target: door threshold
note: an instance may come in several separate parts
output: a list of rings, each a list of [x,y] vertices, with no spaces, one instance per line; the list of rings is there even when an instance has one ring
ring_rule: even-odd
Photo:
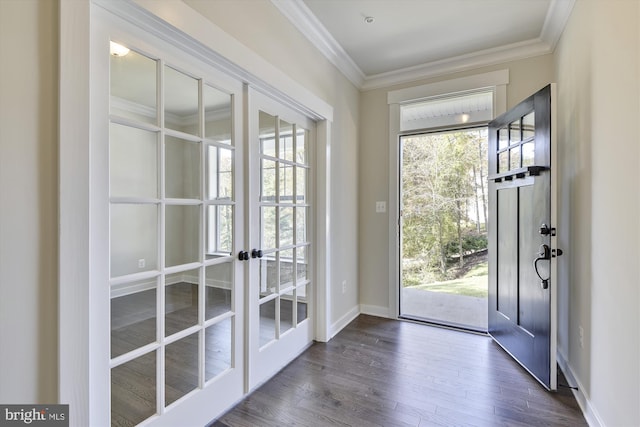
[[[402,315],[398,317],[398,320],[421,324],[436,327],[479,335],[485,336],[489,336],[488,331],[466,325],[462,325],[458,324],[439,321],[436,321],[432,319],[424,318],[417,316],[404,316]]]

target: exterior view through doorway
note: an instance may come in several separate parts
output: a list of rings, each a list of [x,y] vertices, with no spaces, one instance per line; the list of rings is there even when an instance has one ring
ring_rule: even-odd
[[[487,126],[422,133],[400,136],[400,166],[399,170],[400,212],[400,317],[424,321],[483,332],[487,331],[488,260],[487,239],[488,208],[487,161]]]

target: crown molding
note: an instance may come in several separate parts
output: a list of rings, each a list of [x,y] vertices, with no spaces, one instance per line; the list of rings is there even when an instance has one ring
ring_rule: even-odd
[[[358,88],[362,86],[365,80],[365,75],[343,48],[334,38],[302,0],[271,0],[272,4],[330,61],[349,80]]]
[[[270,0],[284,16],[331,62],[358,88],[364,91],[406,83],[448,74],[552,53],[555,49],[565,27],[576,0],[551,0],[540,36],[534,39],[426,63],[393,71],[366,76],[315,16],[302,0]]]

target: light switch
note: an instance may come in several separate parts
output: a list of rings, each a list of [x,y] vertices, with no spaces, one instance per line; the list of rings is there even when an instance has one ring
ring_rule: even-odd
[[[376,204],[376,213],[385,213],[386,211],[386,201],[377,201]]]

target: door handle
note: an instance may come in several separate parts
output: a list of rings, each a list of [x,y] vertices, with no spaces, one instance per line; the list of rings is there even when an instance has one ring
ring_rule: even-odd
[[[249,259],[249,255],[247,251],[240,251],[238,254],[238,259],[241,261],[245,261]]]
[[[256,249],[252,249],[251,253],[251,257],[254,258],[262,258],[263,256],[263,251],[261,250]]]
[[[550,277],[544,278],[540,275],[538,268],[538,263],[543,260],[551,260],[551,250],[549,246],[545,244],[540,246],[540,250],[538,254],[533,263],[534,269],[537,275],[541,281],[541,285],[542,289],[547,289],[549,285],[549,281]]]

